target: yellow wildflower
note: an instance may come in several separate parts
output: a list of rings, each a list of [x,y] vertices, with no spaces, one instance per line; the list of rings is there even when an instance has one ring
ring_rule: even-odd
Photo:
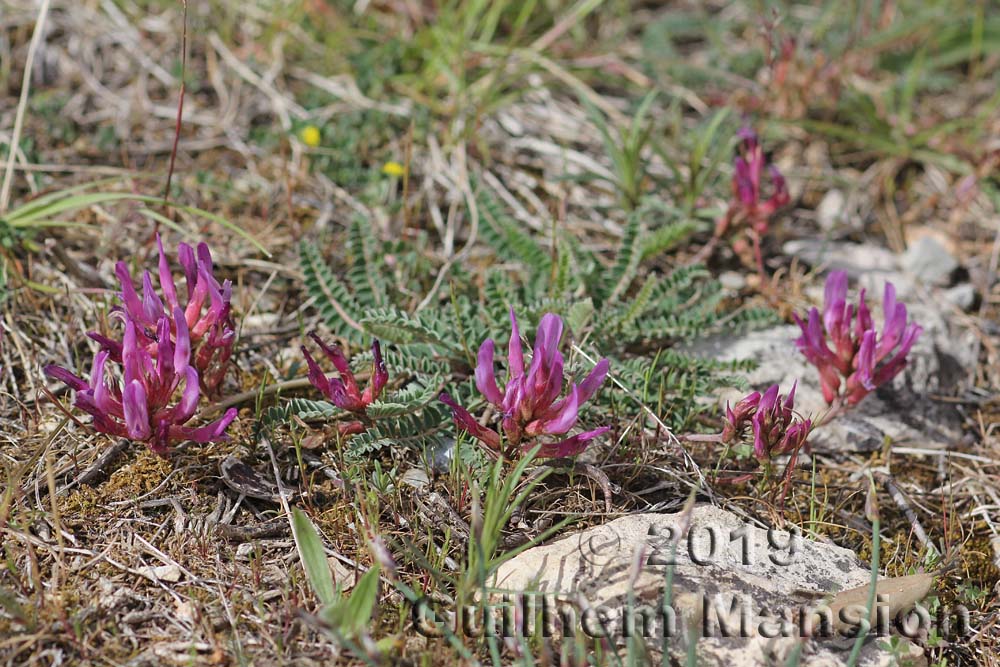
[[[406,168],[400,163],[393,161],[389,161],[384,164],[382,168],[382,173],[394,177],[402,177],[406,172]]]
[[[310,147],[316,147],[320,145],[321,141],[321,131],[315,126],[311,125],[307,125],[300,130],[299,137],[304,144]]]

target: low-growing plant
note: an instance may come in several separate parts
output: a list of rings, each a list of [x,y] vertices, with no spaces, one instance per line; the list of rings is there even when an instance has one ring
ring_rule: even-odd
[[[790,198],[784,178],[776,166],[767,163],[757,135],[750,127],[745,126],[738,132],[739,152],[733,161],[732,196],[725,215],[718,221],[715,232],[715,239],[722,238],[733,230],[745,230],[752,243],[754,259],[760,276],[765,277],[761,240],[767,234],[772,216],[782,207],[788,204]],[[766,196],[762,179],[766,170],[770,180],[770,196]]]
[[[884,322],[880,332],[876,326],[865,300],[865,289],[860,290],[857,307],[847,303],[847,274],[843,271],[833,271],[827,278],[822,317],[817,307],[812,307],[805,322],[796,313],[794,317],[803,334],[796,342],[798,349],[819,371],[824,398],[828,404],[838,407],[855,405],[876,388],[889,382],[905,368],[909,351],[922,332],[922,327],[907,319],[907,307],[896,300],[896,292],[891,282],[886,282],[883,300]],[[835,349],[829,349],[827,336]]]
[[[121,307],[112,311],[113,318],[124,321],[122,341],[94,332],[87,334],[101,346],[93,361],[89,382],[65,368],[50,364],[45,369],[46,374],[65,383],[76,392],[75,405],[92,416],[95,431],[146,443],[153,452],[165,457],[171,444],[184,441],[207,442],[225,439],[225,430],[235,418],[238,410],[231,408],[219,419],[196,429],[186,425],[196,413],[203,391],[217,394],[227,371],[236,335],[230,313],[231,284],[226,280],[221,286],[213,276],[211,255],[206,244],[200,244],[196,251],[182,242],[179,255],[186,281],[186,295],[178,293],[160,239],[158,273],[162,298],[154,289],[150,272],[144,272],[142,298],[135,290],[126,264],[120,261],[115,269],[121,285]]]
[[[456,424],[485,445],[492,455],[510,459],[532,450],[540,442],[537,456],[548,458],[573,456],[583,451],[591,440],[608,431],[610,427],[605,426],[566,438],[557,439],[571,430],[578,421],[580,407],[596,393],[608,374],[609,364],[608,359],[601,359],[580,384],[571,383],[568,395],[559,400],[565,381],[564,372],[565,362],[559,348],[563,332],[563,322],[556,314],[548,313],[542,317],[531,353],[530,365],[526,368],[524,354],[516,317],[512,308],[510,314],[512,329],[508,345],[507,379],[502,392],[497,384],[494,365],[494,341],[488,338],[480,346],[475,374],[476,386],[486,400],[499,411],[502,433],[482,425],[463,407],[446,394],[442,393],[439,399],[450,407]],[[555,442],[539,441],[539,437],[558,436]]]
[[[360,640],[364,652],[357,652],[362,658],[378,654],[377,646],[369,634],[369,626],[378,601],[380,568],[378,564],[373,565],[359,578],[350,595],[345,595],[339,585],[334,582],[320,536],[310,519],[298,507],[293,507],[289,518],[296,547],[308,581],[321,606],[318,615],[325,624],[325,628],[338,640],[350,645]]]

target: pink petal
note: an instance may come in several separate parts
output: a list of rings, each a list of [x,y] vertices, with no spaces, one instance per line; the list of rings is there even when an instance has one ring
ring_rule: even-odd
[[[766,413],[772,411],[776,405],[779,391],[779,385],[775,384],[767,389],[762,396],[758,404],[757,409],[758,413]]]
[[[196,410],[200,396],[199,376],[197,371],[193,366],[189,366],[184,370],[185,378],[185,386],[180,401],[174,410],[172,416],[172,421],[177,424],[182,424],[189,420],[194,414]]]
[[[848,277],[846,271],[834,271],[829,274],[825,285],[824,302],[824,322],[829,332],[832,328],[828,319],[843,310],[843,305],[837,305],[846,303]]]
[[[582,452],[588,447],[591,440],[609,431],[610,427],[605,426],[597,429],[579,434],[555,443],[547,443],[542,445],[537,455],[540,458],[558,458],[574,456]],[[529,451],[534,447],[534,443],[526,443],[520,448],[525,452]]]
[[[126,313],[133,318],[138,319],[142,319],[144,315],[144,311],[142,301],[139,297],[133,285],[131,275],[124,261],[120,261],[116,264],[115,273],[119,280],[122,290],[121,297]]]
[[[143,312],[147,326],[158,321],[163,314],[164,310],[163,304],[153,287],[151,274],[146,270],[143,275]]]
[[[899,349],[890,361],[883,365],[875,374],[874,383],[879,386],[888,382],[894,378],[907,365],[907,356],[913,345],[919,337],[922,332],[922,328],[918,325],[912,324],[904,334]]]
[[[305,346],[299,346],[306,360],[308,368],[308,378],[310,383],[324,395],[328,395],[330,382],[325,375],[322,370],[315,361],[308,350]]]
[[[494,450],[499,451],[501,442],[499,434],[492,430],[478,423],[468,411],[453,400],[451,396],[446,393],[441,393],[438,398],[452,409],[453,420],[458,427],[464,430],[474,437],[478,439]]]
[[[83,391],[89,389],[89,385],[85,381],[68,370],[62,367],[55,365],[48,365],[43,368],[43,372],[48,376],[65,384],[75,391]]]
[[[563,330],[563,323],[560,317],[552,313],[545,313],[542,318],[539,325],[533,350],[533,355],[538,355],[541,348],[542,360],[546,366],[551,367],[557,354]]]
[[[601,359],[595,366],[584,380],[579,387],[579,400],[581,404],[590,399],[600,387],[608,375],[610,364],[609,359]]]
[[[189,440],[198,443],[204,443],[220,441],[228,439],[225,429],[230,425],[237,415],[237,408],[230,408],[224,414],[222,418],[198,428],[194,428],[179,426],[175,426],[171,427],[171,437],[178,439]]]
[[[315,332],[311,332],[307,335],[318,344],[333,364],[342,377],[346,379],[349,375],[353,379],[348,360],[341,350],[338,344],[328,345],[321,340]]]
[[[134,322],[130,319],[126,319],[125,330],[122,349],[123,369],[123,373],[126,384],[143,378],[143,364],[141,358],[141,348],[138,347],[136,339],[136,328]]]
[[[93,392],[93,398],[94,404],[100,411],[106,415],[114,416],[123,417],[123,407],[112,397],[108,388],[104,380],[104,373],[105,363],[109,354],[105,351],[101,351],[95,357],[91,373],[91,384]]]
[[[197,280],[197,264],[192,246],[182,242],[178,244],[178,260],[181,265],[185,275],[187,291],[187,299],[191,300]]]
[[[477,357],[477,364],[475,370],[475,384],[480,393],[492,404],[500,406],[503,401],[503,397],[496,382],[494,364],[494,341],[488,338],[480,346]]]
[[[875,359],[876,335],[874,330],[868,330],[864,335],[857,355],[855,359],[855,363],[857,367],[857,380],[869,391],[875,390],[876,386],[873,381]]]
[[[189,329],[183,313],[179,307],[175,307],[173,312],[174,322],[176,329],[176,341],[174,349],[174,358],[173,360],[175,372],[180,373],[184,373],[190,364],[191,346]]]
[[[550,418],[543,420],[536,420],[527,426],[526,431],[529,435],[550,434],[558,435],[566,433],[577,422],[579,409],[579,391],[577,387],[573,386],[569,395],[561,404],[558,411]]]
[[[166,382],[168,377],[174,374],[174,347],[171,338],[170,322],[167,317],[161,316],[157,324],[157,374],[161,382]]]
[[[557,351],[552,364],[545,369],[547,373],[544,385],[541,386],[534,397],[534,410],[537,414],[546,411],[555,401],[562,392],[564,377],[564,362],[562,354]]]
[[[761,460],[766,460],[769,456],[769,447],[766,439],[767,435],[763,412],[759,412],[755,414],[752,423],[752,427],[754,438],[753,448],[755,457]]]
[[[107,350],[110,354],[110,358],[117,363],[121,363],[122,359],[122,343],[115,341],[96,332],[88,332],[87,336],[98,343],[102,349]]]
[[[164,250],[161,235],[157,232],[156,237],[158,252],[158,271],[160,287],[171,310],[175,309],[179,305],[178,303],[175,284],[172,275]]]
[[[210,250],[208,246],[205,242],[200,242],[197,247],[197,255],[199,264],[211,275],[213,271],[213,263]]]
[[[865,295],[866,291],[863,287],[859,292],[857,311],[856,328],[856,335],[859,339],[864,333],[864,332],[874,328],[874,323],[869,309],[866,302]]]
[[[126,384],[123,393],[123,410],[127,433],[131,439],[141,441],[146,440],[151,435],[146,393],[141,383],[136,379]]]

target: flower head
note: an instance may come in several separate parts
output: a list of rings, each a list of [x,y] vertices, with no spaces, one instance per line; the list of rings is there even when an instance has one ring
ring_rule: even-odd
[[[141,298],[134,286],[131,275],[125,262],[118,262],[115,271],[120,283],[124,317],[133,321],[137,327],[137,342],[155,355],[157,346],[153,333],[164,314],[170,318],[180,309],[182,316],[180,320],[171,319],[170,336],[176,336],[181,319],[189,334],[189,343],[192,348],[192,363],[197,368],[203,389],[210,394],[217,394],[227,370],[236,336],[236,332],[231,313],[231,283],[228,279],[220,285],[213,275],[213,263],[207,243],[200,243],[195,251],[189,244],[180,243],[178,247],[178,259],[185,277],[185,290],[179,295],[161,239],[157,234],[159,258],[157,279],[163,299],[154,289],[152,276],[148,270],[143,273]],[[97,335],[90,335],[118,360],[121,352],[114,342]]]
[[[766,165],[763,150],[759,143],[756,133],[748,126],[743,126],[736,135],[741,139],[740,153],[734,160],[734,173],[732,181],[733,196],[727,216],[731,221],[737,218],[746,222],[759,234],[765,234],[768,228],[770,217],[781,207],[787,205],[790,199],[784,177],[774,165]],[[770,179],[771,189],[771,196],[764,199],[762,182],[765,166]]]
[[[373,359],[371,375],[367,387],[362,391],[359,387],[346,357],[337,344],[330,346],[323,342],[314,332],[310,332],[309,337],[318,344],[338,372],[339,377],[335,376],[327,377],[304,345],[301,349],[309,367],[308,379],[331,402],[342,409],[361,414],[381,393],[388,380],[388,372],[381,354],[380,344],[376,339],[372,346]]]
[[[786,399],[779,395],[779,386],[775,383],[763,393],[754,392],[740,400],[733,409],[727,405],[727,416],[722,436],[723,442],[733,442],[743,433],[747,425],[751,426],[754,444],[754,454],[757,459],[763,461],[777,455],[795,452],[806,442],[812,425],[811,420],[797,420],[793,412],[794,402],[795,384]]]
[[[857,307],[847,302],[847,273],[840,270],[830,273],[826,283],[822,316],[817,308],[812,308],[805,321],[793,315],[803,334],[796,342],[798,348],[819,371],[824,397],[828,404],[842,398],[849,405],[856,404],[877,387],[889,382],[907,365],[907,355],[922,331],[918,324],[907,321],[907,308],[896,301],[895,289],[891,282],[886,283],[883,299],[884,321],[880,335],[865,300],[865,290],[860,290]]]
[[[403,177],[406,173],[406,167],[398,162],[390,161],[383,164],[382,171],[383,174],[394,177]]]
[[[232,407],[218,420],[198,428],[185,426],[195,413],[200,397],[199,371],[191,363],[190,336],[180,307],[174,309],[174,317],[160,316],[153,331],[155,354],[141,342],[145,335],[130,317],[126,317],[124,338],[120,346],[121,381],[107,373],[107,365],[113,353],[103,348],[95,356],[88,382],[59,366],[49,366],[44,369],[47,375],[63,382],[76,391],[75,406],[92,415],[95,431],[146,443],[157,454],[165,456],[171,443],[189,440],[202,443],[226,439],[225,429],[236,418],[237,410]],[[177,323],[176,341],[171,338],[171,326]]]
[[[500,411],[501,425],[509,453],[518,448],[522,451],[530,451],[534,445],[533,440],[540,436],[564,436],[577,424],[580,406],[594,395],[606,378],[609,368],[608,359],[601,359],[579,385],[571,383],[565,396],[560,399],[565,381],[563,357],[559,349],[563,328],[562,319],[551,313],[544,314],[539,324],[531,354],[530,363],[526,365],[517,321],[512,308],[510,314],[512,330],[507,352],[507,378],[502,389],[498,386],[494,364],[495,345],[492,339],[485,340],[479,348],[475,377],[476,389]],[[478,423],[466,409],[460,406],[447,394],[442,394],[439,399],[451,407],[456,424],[497,452],[501,450],[501,437],[499,432]],[[584,450],[590,440],[607,431],[610,427],[604,427],[542,445],[539,456],[546,457],[572,456]]]
[[[313,125],[306,125],[300,130],[299,135],[300,140],[307,146],[312,147],[317,147],[320,145],[322,138],[319,128]]]

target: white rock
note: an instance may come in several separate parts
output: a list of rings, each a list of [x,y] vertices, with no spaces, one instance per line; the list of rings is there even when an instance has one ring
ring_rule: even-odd
[[[731,271],[724,271],[719,276],[719,283],[726,289],[734,292],[738,292],[745,288],[747,283],[745,276],[739,272]]]
[[[623,647],[628,629],[645,639],[650,652],[660,653],[665,626],[668,630],[668,649],[674,659],[683,660],[690,638],[697,638],[698,665],[740,666],[782,664],[800,641],[801,623],[828,595],[869,583],[871,573],[849,550],[780,531],[769,531],[747,523],[732,513],[708,505],[694,507],[686,533],[682,514],[646,514],[630,515],[521,554],[501,566],[495,578],[498,592],[496,600],[508,609],[521,605],[521,618],[535,619],[528,633],[603,635]],[[800,665],[845,665],[851,644],[832,629],[825,639],[816,627],[801,656]],[[890,656],[869,639],[857,664],[868,666],[893,664]],[[908,642],[904,651],[922,665],[922,651]],[[668,574],[673,577],[668,600],[664,595]]]
[[[903,268],[928,284],[945,285],[949,282],[951,275],[958,267],[959,263],[940,242],[931,236],[923,236],[908,248],[901,261]]]
[[[423,468],[416,467],[412,467],[403,472],[399,481],[415,489],[422,489],[428,486],[430,482],[428,474]]]
[[[181,578],[182,573],[178,565],[169,564],[160,566],[146,566],[138,569],[137,572],[143,576],[155,582],[157,581],[161,582],[174,583],[178,582]]]
[[[963,311],[967,311],[971,309],[975,302],[976,292],[972,284],[968,283],[963,283],[949,289],[944,293],[944,298]]]
[[[846,270],[852,279],[856,279],[863,275],[873,273],[898,272],[897,256],[887,249],[874,245],[827,241],[820,239],[799,239],[785,243],[782,250],[785,254],[798,257],[811,266],[835,270]]]

